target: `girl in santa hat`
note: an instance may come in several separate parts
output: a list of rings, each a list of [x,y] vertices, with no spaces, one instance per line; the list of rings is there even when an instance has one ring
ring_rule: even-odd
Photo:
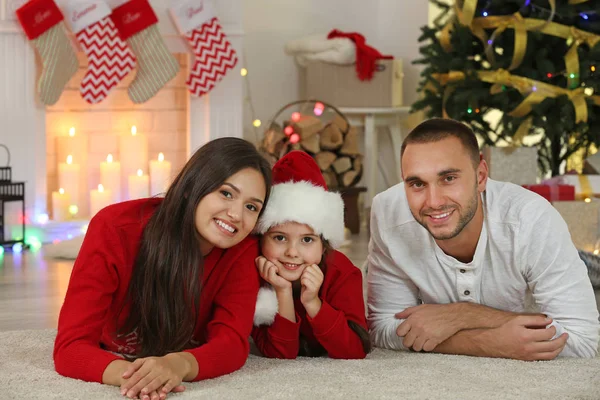
[[[301,151],[292,151],[279,160],[273,167],[273,185],[269,202],[255,229],[262,235],[261,244],[262,255],[255,260],[261,277],[268,284],[260,289],[256,307],[252,337],[260,352],[267,357],[292,359],[298,356],[318,356],[326,354],[332,358],[353,359],[364,358],[371,348],[366,322],[361,271],[343,254],[335,249],[344,241],[344,204],[339,193],[329,192],[318,166],[311,156]]]

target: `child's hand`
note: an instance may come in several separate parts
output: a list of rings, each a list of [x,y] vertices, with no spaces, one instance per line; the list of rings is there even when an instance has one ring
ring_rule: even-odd
[[[284,290],[291,289],[291,283],[280,276],[278,274],[279,271],[277,266],[271,262],[264,257],[260,256],[255,259],[255,263],[258,269],[260,276],[267,282],[271,284],[276,291],[280,290]]]
[[[320,268],[317,265],[313,264],[307,266],[303,272],[300,280],[302,288],[301,291],[301,302],[307,311],[311,318],[314,318],[320,309],[321,305],[321,302],[318,296],[319,291],[324,279],[324,275]]]

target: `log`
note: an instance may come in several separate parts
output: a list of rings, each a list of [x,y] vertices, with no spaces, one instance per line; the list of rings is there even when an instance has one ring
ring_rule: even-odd
[[[325,151],[324,151],[317,154],[316,153],[315,159],[321,170],[321,171],[325,171],[329,169],[334,161],[336,160],[337,156],[336,154],[331,152]]]
[[[340,157],[335,160],[332,165],[333,168],[337,174],[341,174],[351,169],[352,167],[352,161],[350,157]]]
[[[350,170],[346,172],[345,172],[342,177],[342,183],[343,187],[347,187],[351,186],[358,174],[358,171],[354,170]]]
[[[299,134],[302,140],[304,140],[319,132],[323,129],[323,122],[319,119],[313,116],[306,116],[299,121],[292,124],[294,131]]]
[[[328,124],[325,128],[320,135],[320,142],[321,148],[329,150],[335,150],[341,147],[343,143],[343,137],[342,133],[337,125],[332,124]]]
[[[362,161],[363,157],[362,155],[358,155],[353,161],[353,165],[352,169],[357,171],[360,172],[362,168]]]
[[[343,134],[349,133],[348,132],[350,127],[349,126],[348,122],[343,117],[336,113],[336,117],[333,119],[332,123],[336,125],[340,130]]]
[[[358,146],[358,135],[356,129],[351,128],[348,134],[345,135],[343,145],[339,152],[340,154],[345,155],[350,155],[352,156],[360,154]]]
[[[302,140],[300,143],[301,145],[305,150],[314,154],[316,154],[320,152],[320,147],[319,142],[320,140],[319,135],[313,135],[307,139]]]
[[[275,154],[276,150],[277,144],[281,142],[286,136],[283,132],[280,126],[274,123],[267,132],[265,132],[262,146],[265,150],[267,152],[271,154]]]
[[[323,176],[329,190],[336,189],[339,185],[338,186],[337,175],[332,171],[331,170],[323,172]]]

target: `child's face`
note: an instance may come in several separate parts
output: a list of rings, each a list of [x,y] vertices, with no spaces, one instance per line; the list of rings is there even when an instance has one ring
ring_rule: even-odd
[[[313,229],[307,225],[294,222],[288,222],[270,228],[268,232],[264,234],[262,242],[262,252],[263,256],[276,265],[279,270],[279,276],[291,282],[293,282],[299,279],[307,265],[320,263],[323,253],[323,244],[319,236],[314,233]]]

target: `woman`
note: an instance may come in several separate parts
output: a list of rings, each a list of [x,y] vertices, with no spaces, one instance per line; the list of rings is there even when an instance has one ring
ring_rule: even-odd
[[[102,210],[92,219],[72,273],[65,300],[60,314],[54,352],[55,368],[60,374],[83,380],[121,386],[121,393],[131,398],[164,399],[170,391],[182,391],[181,381],[194,381],[223,375],[241,368],[249,353],[248,337],[252,327],[255,300],[259,289],[259,280],[253,260],[259,255],[258,239],[249,235],[267,202],[271,181],[270,166],[249,142],[235,138],[221,138],[209,142],[195,153],[175,179],[165,197],[130,201],[113,205]]]

